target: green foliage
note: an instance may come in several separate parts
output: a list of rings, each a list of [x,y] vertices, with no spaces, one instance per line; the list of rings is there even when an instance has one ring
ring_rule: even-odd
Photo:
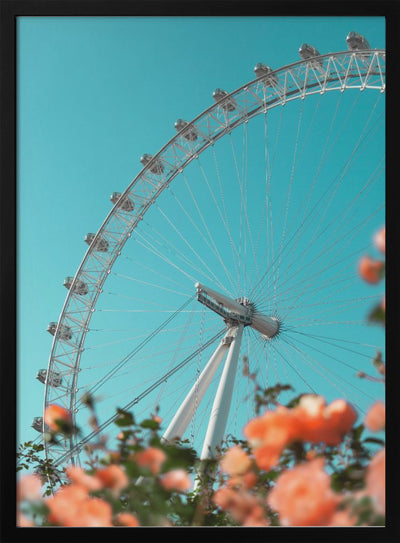
[[[381,375],[384,375],[385,373],[385,369],[384,362],[382,358],[382,353],[379,351],[378,351],[372,361],[372,362],[374,366]]]
[[[117,417],[114,422],[117,426],[121,427],[125,427],[130,426],[134,424],[134,418],[132,414],[132,413],[125,411],[121,408],[117,408]]]
[[[383,326],[385,325],[385,310],[383,309],[381,304],[380,303],[376,305],[370,310],[370,311],[368,315],[368,321],[370,322],[379,324]]]
[[[61,476],[60,471],[56,470],[51,459],[47,460],[38,454],[44,450],[44,445],[35,443],[31,440],[20,445],[17,450],[17,460],[16,471],[19,472],[23,470],[37,473],[41,478],[44,484],[43,495],[49,497],[55,488],[61,484]]]
[[[274,386],[264,389],[258,388],[255,397],[255,408],[256,414],[260,414],[262,408],[266,408],[277,405],[277,401],[280,394],[285,391],[293,390],[292,386],[287,384],[283,385],[279,383]]]

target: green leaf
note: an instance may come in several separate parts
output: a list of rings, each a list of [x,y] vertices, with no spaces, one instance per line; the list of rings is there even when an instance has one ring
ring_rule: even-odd
[[[163,466],[163,471],[168,471],[172,469],[180,468],[188,470],[193,466],[197,459],[196,452],[192,449],[185,448],[177,446],[167,446],[163,448],[167,456],[167,458]]]
[[[300,394],[294,398],[287,403],[286,406],[288,408],[292,408],[296,407],[299,403],[301,399],[304,394]]]
[[[380,374],[384,375],[385,373],[385,369],[384,362],[382,358],[382,353],[379,351],[378,351],[372,361],[372,362],[374,366]]]
[[[132,413],[122,410],[124,409],[117,408],[117,417],[115,421],[114,422],[118,427],[130,426],[134,424],[134,418],[132,414]]]
[[[159,423],[153,419],[146,419],[140,423],[140,427],[147,429],[156,430],[159,428]]]
[[[341,492],[343,488],[343,477],[338,473],[333,473],[331,476],[331,487],[334,492]]]
[[[365,428],[363,424],[361,424],[358,426],[353,428],[352,431],[352,436],[355,441],[359,441],[363,432]]]
[[[269,471],[264,473],[260,476],[260,480],[271,481],[275,481],[278,477],[280,474],[280,472],[275,470],[271,470]]]
[[[82,395],[81,400],[81,402],[85,405],[91,409],[93,409],[94,405],[94,399],[91,393],[87,392],[86,392]]]
[[[346,490],[346,491],[357,490],[364,486],[364,481],[365,471],[361,464],[356,462],[343,469],[332,474],[331,479],[331,487],[334,491],[339,492]]]
[[[383,325],[385,325],[385,312],[382,307],[380,303],[376,305],[375,305],[368,315],[368,321],[370,322],[374,322]]]
[[[130,479],[135,479],[139,477],[141,473],[141,471],[139,467],[135,462],[131,461],[126,461],[124,464],[125,470],[127,474]]]
[[[385,444],[384,440],[377,438],[373,437],[369,437],[365,439],[364,438],[363,443],[372,443],[384,446]]]

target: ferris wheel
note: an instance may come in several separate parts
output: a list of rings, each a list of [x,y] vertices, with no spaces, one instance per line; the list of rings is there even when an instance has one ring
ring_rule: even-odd
[[[174,136],[157,152],[140,157],[142,168],[127,188],[111,193],[112,208],[96,232],[89,232],[83,240],[89,245],[76,273],[64,279],[67,295],[58,320],[47,327],[53,338],[48,367],[39,371],[37,378],[44,383],[44,408],[55,403],[70,409],[75,423],[85,429],[87,414],[82,397],[88,391],[96,398],[101,430],[105,431],[116,418],[116,407],[132,410],[139,418],[159,410],[165,439],[187,438],[204,459],[212,455],[228,434],[241,438],[243,426],[255,413],[255,381],[264,387],[289,383],[297,393],[322,393],[329,399],[344,397],[353,403],[361,415],[382,392],[380,384],[359,380],[356,373],[368,369],[377,349],[382,350],[382,330],[366,323],[367,310],[383,296],[381,290],[361,283],[357,271],[357,260],[371,249],[372,232],[384,222],[384,128],[385,50],[371,49],[364,37],[351,31],[346,39],[348,50],[323,55],[306,43],[299,48],[300,60],[275,70],[259,62],[254,69],[255,78],[231,93],[218,88],[213,92],[213,104],[191,121],[176,120]],[[83,437],[74,435],[54,443],[45,442],[45,455],[57,466],[81,463],[84,446],[97,434],[89,429]],[[34,417],[33,426],[42,434],[46,430],[43,417]]]

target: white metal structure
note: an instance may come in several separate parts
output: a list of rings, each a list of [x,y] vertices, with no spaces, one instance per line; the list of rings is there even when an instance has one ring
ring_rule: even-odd
[[[214,94],[215,103],[190,122],[180,120],[175,124],[178,131],[157,154],[141,156],[143,168],[123,192],[112,194],[113,207],[96,233],[87,235],[85,239],[89,246],[75,275],[66,279],[67,295],[56,325],[52,329],[54,337],[45,380],[44,406],[55,403],[66,406],[76,418],[80,407],[80,382],[88,336],[96,331],[91,321],[105,287],[130,237],[136,238],[131,245],[140,244],[178,275],[173,286],[167,282],[158,284],[144,273],[137,279],[144,287],[164,285],[164,291],[180,293],[179,284],[186,278],[189,295],[182,306],[165,321],[172,322],[173,317],[195,306],[204,322],[211,315],[218,324],[214,334],[193,340],[192,351],[186,351],[182,361],[158,370],[158,375],[139,388],[132,388],[129,402],[114,404],[130,408],[171,378],[210,347],[209,360],[204,369],[198,368],[190,386],[184,387],[183,398],[164,434],[165,439],[183,435],[226,356],[218,388],[212,392],[213,405],[207,417],[207,428],[202,447],[202,458],[212,454],[224,436],[240,358],[240,347],[245,344],[245,334],[253,334],[264,350],[268,346],[271,359],[276,361],[274,350],[285,330],[293,330],[282,313],[289,312],[285,284],[290,278],[290,267],[279,277],[279,263],[300,248],[297,233],[305,229],[305,219],[317,209],[319,214],[309,233],[308,257],[306,261],[296,260],[304,267],[318,258],[317,247],[328,250],[328,241],[324,236],[324,210],[329,208],[338,190],[338,184],[329,193],[322,191],[311,201],[315,183],[310,177],[310,201],[306,199],[300,215],[287,211],[296,193],[293,176],[298,164],[293,161],[285,189],[287,207],[276,211],[281,233],[276,254],[267,252],[278,227],[271,218],[272,212],[267,196],[270,185],[274,143],[269,142],[266,156],[267,174],[263,184],[267,230],[263,247],[258,251],[260,236],[252,237],[249,225],[253,211],[247,205],[247,187],[243,176],[238,175],[240,200],[237,216],[241,244],[231,235],[229,251],[235,256],[237,270],[229,265],[211,236],[207,236],[208,251],[212,257],[208,263],[196,248],[200,233],[207,233],[212,220],[194,218],[185,206],[180,205],[182,216],[192,223],[195,240],[192,244],[175,216],[172,221],[161,208],[160,213],[182,246],[191,244],[198,261],[189,274],[185,266],[189,261],[180,248],[162,237],[162,225],[147,226],[146,219],[168,193],[175,199],[175,184],[186,182],[185,173],[196,161],[204,174],[199,160],[207,150],[214,156],[217,143],[243,127],[243,141],[247,136],[247,126],[264,119],[297,103],[303,108],[309,97],[320,98],[322,108],[330,95],[336,95],[339,104],[342,95],[372,95],[379,100],[385,89],[385,50],[354,50],[308,58],[273,71],[269,67],[257,68],[260,76],[231,93],[218,89]],[[81,449],[95,434],[90,432],[83,440],[75,436],[56,445],[46,444],[45,453],[57,466],[67,462],[79,463]],[[203,186],[210,204],[215,196],[217,217],[221,231],[230,232],[223,191],[217,196],[223,162],[216,164],[215,185],[211,188],[205,175]],[[125,357],[121,357],[95,376],[91,390],[97,391],[107,379],[114,377],[122,366],[129,363],[142,346],[164,327],[164,323],[141,342],[136,339],[132,343],[138,348]],[[247,283],[247,291],[242,290],[247,273],[240,265],[246,258],[255,262],[264,251],[278,281],[268,285],[262,262],[257,269],[254,280]],[[305,313],[307,305],[301,297],[306,285],[315,290],[329,284],[325,276],[315,277],[311,266],[290,303],[290,309],[300,307]],[[382,172],[369,181],[366,174],[358,189],[342,207],[351,221],[367,193],[375,200],[374,192],[367,192]],[[290,358],[304,352],[304,337],[299,334],[297,344],[288,342],[280,354],[290,367]],[[337,294],[336,310],[353,301],[340,295],[344,288],[331,280]],[[228,279],[221,281],[213,274],[213,262],[218,260]],[[368,208],[364,217],[357,220],[369,236],[369,216],[375,212]],[[321,305],[312,309],[314,317],[301,313],[302,326],[315,320]],[[280,299],[271,311],[263,309],[263,299]],[[291,217],[297,217],[296,237],[289,235]],[[337,340],[334,334],[329,340],[332,359]],[[110,407],[109,416],[102,419],[104,429],[114,418]],[[244,157],[241,164],[233,164],[236,171],[244,171],[247,163]],[[202,197],[197,192],[191,207],[201,206]],[[294,148],[298,156],[304,140],[297,138]],[[348,350],[356,349],[351,338],[343,339]],[[236,272],[239,277],[232,289],[227,282]],[[140,379],[140,368],[129,375],[133,382]],[[329,224],[331,233],[337,233],[338,220]],[[317,356],[314,351],[305,362],[311,365]],[[138,312],[147,308],[140,303],[132,306]],[[352,223],[346,232],[356,232],[357,225]],[[196,282],[197,300],[194,299],[193,277]],[[358,148],[355,143],[349,155],[355,155]],[[366,105],[369,116],[376,106]],[[302,370],[294,368],[295,372],[302,378]],[[257,247],[249,258],[250,246]],[[330,292],[318,302],[324,304]],[[148,237],[139,230],[147,227]],[[212,343],[220,339],[217,349]]]

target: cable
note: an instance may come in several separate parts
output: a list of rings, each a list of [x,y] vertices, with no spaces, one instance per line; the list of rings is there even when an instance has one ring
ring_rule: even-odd
[[[226,330],[225,328],[211,338],[202,346],[173,368],[140,394],[122,408],[125,411],[131,408],[158,387],[169,378],[186,365],[201,352],[209,346],[216,340],[223,335]],[[84,445],[118,418],[119,414],[117,413],[108,419],[100,425],[97,430],[92,432],[86,436],[66,453],[59,458],[52,466],[58,466],[76,452]]]
[[[176,315],[180,313],[191,302],[192,302],[196,295],[195,294],[187,300],[186,300],[184,304],[179,308],[171,315],[155,330],[148,336],[132,351],[127,355],[111,370],[106,374],[90,389],[86,392],[91,393],[97,390],[111,377],[127,362],[134,356],[156,335],[170,322],[174,319]],[[77,405],[79,407],[82,403],[82,399]]]

